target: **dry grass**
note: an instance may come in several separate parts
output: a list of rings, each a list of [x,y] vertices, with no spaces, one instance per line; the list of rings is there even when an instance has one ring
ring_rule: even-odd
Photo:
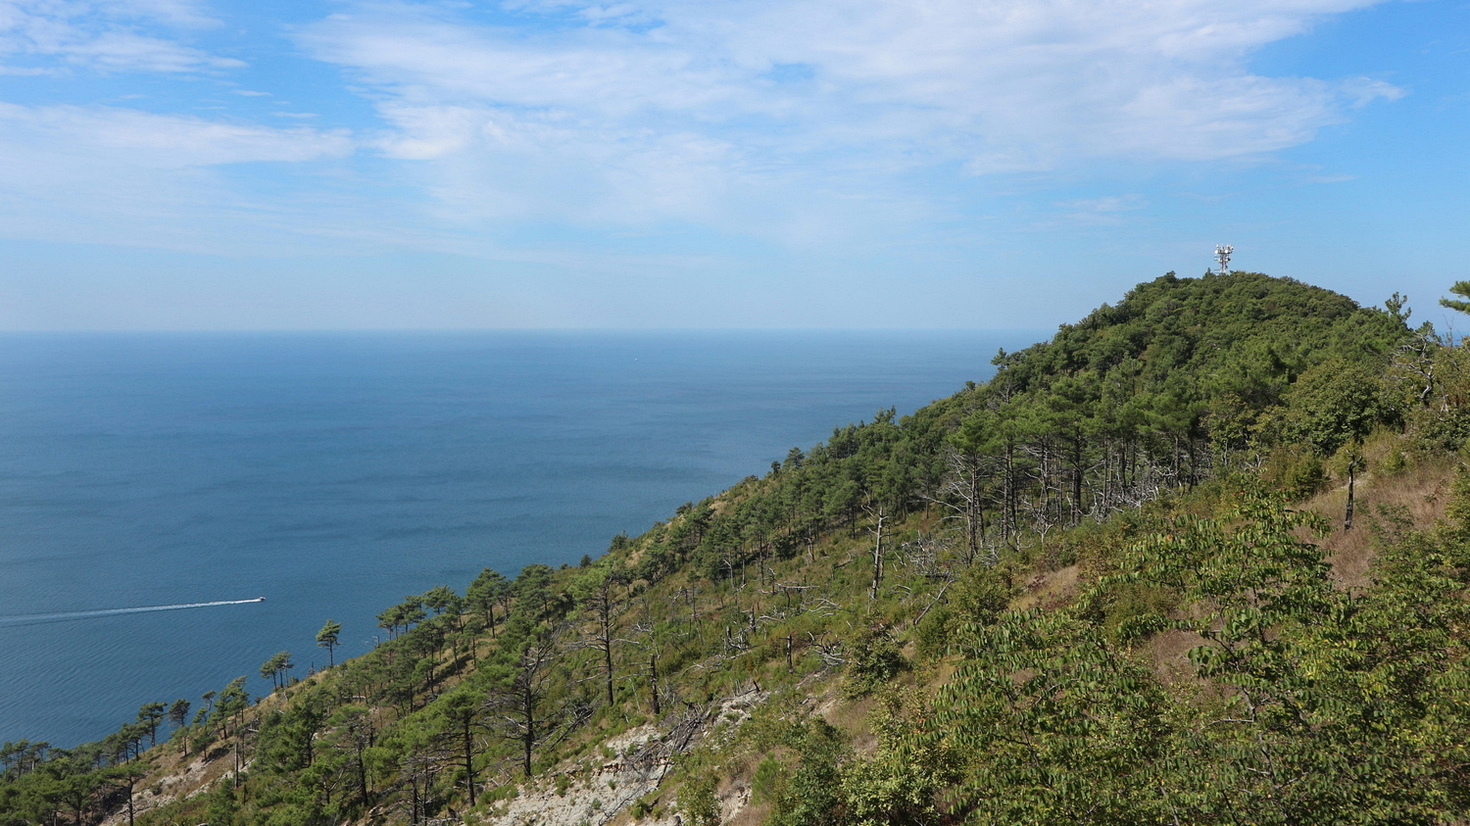
[[[146,779],[138,784],[134,797],[134,807],[138,815],[209,790],[216,782],[225,777],[233,768],[233,760],[229,748],[216,747],[206,754],[192,754],[186,760],[176,749],[176,744],[162,743],[149,753],[155,767]],[[102,826],[119,826],[128,822],[126,807],[102,820]]]
[[[1418,463],[1400,472],[1391,474],[1365,474],[1356,481],[1355,527],[1344,531],[1342,524],[1346,501],[1346,484],[1324,492],[1305,503],[1304,508],[1327,519],[1332,528],[1328,536],[1312,539],[1320,544],[1331,567],[1334,580],[1341,588],[1361,588],[1369,585],[1376,548],[1373,540],[1372,521],[1382,505],[1406,514],[1416,528],[1426,528],[1443,518],[1456,463],[1446,460]],[[1189,650],[1201,644],[1204,640],[1192,632],[1167,631],[1151,637],[1144,648],[1159,679],[1166,684],[1177,685],[1194,679],[1195,671],[1187,656]],[[1047,591],[1044,582],[1021,598],[1024,607],[1046,604],[1039,595]],[[1063,593],[1066,587],[1058,582],[1057,589]]]
[[[1050,610],[1061,606],[1071,601],[1078,594],[1081,569],[1079,565],[1072,564],[1053,571],[1040,572],[1024,583],[1024,592],[1012,602],[1011,607],[1016,610],[1024,610],[1036,607]]]
[[[815,700],[814,715],[820,717],[840,731],[851,740],[854,750],[860,753],[866,753],[876,746],[876,740],[868,730],[868,721],[876,700],[870,696],[849,699],[840,695],[840,681],[832,681]]]
[[[1167,630],[1152,636],[1145,645],[1144,651],[1151,661],[1155,675],[1166,686],[1176,685],[1197,679],[1197,671],[1188,659],[1188,652],[1204,642],[1203,638],[1194,632],[1178,630]]]
[[[771,814],[772,804],[768,801],[751,803],[751,790],[744,788],[733,790],[730,798],[722,801],[722,810],[727,818],[721,821],[730,826],[758,826]]]
[[[234,769],[233,754],[228,740],[216,741],[206,752],[183,755],[179,743],[166,739],[147,752],[150,769],[148,775],[137,784],[133,803],[137,815],[207,792],[222,780],[227,780]],[[246,712],[246,726],[256,726],[264,715],[285,705],[289,696],[296,691],[295,686],[264,696]],[[128,822],[126,807],[101,820],[101,826],[120,826]],[[302,682],[307,683],[319,680],[320,676],[311,676]],[[248,770],[249,760],[243,767]]]
[[[1365,474],[1357,480],[1354,528],[1345,531],[1342,526],[1346,502],[1346,486],[1342,485],[1318,495],[1306,504],[1305,508],[1321,515],[1334,527],[1320,543],[1333,570],[1334,579],[1344,588],[1360,588],[1367,585],[1376,551],[1373,543],[1372,520],[1380,507],[1386,506],[1405,513],[1416,528],[1427,528],[1443,517],[1455,466],[1448,461],[1419,463],[1401,472],[1390,475]]]

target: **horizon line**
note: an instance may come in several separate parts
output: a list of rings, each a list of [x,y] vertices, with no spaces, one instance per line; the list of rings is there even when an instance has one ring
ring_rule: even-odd
[[[581,333],[616,334],[665,333],[694,334],[747,333],[906,333],[1033,332],[1053,329],[1048,327],[822,327],[497,327],[474,328],[429,327],[415,328],[383,327],[337,328],[288,327],[238,328],[46,328],[0,329],[0,335],[267,335],[275,334],[340,335],[365,334],[445,334],[460,335],[526,333],[576,334]]]

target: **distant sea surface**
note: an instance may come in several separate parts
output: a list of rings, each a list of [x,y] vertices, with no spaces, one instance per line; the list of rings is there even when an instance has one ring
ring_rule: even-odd
[[[247,674],[252,695],[269,690],[258,666],[278,650],[291,651],[299,676],[328,662],[314,635],[329,618],[343,624],[338,660],[367,651],[379,633],[374,614],[412,594],[446,583],[460,592],[484,566],[512,576],[532,561],[558,565],[601,554],[619,531],[637,536],[683,503],[704,498],[830,436],[833,429],[895,405],[901,416],[989,375],[997,348],[1017,349],[1047,336],[1039,331],[338,334],[0,334],[0,741],[24,738],[68,746],[104,736],[131,719],[144,702],[190,700]]]

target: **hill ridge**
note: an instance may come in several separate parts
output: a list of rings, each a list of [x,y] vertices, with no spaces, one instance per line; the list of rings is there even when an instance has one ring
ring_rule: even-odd
[[[998,374],[901,419],[887,409],[716,495],[688,504],[638,537],[615,536],[607,554],[577,567],[528,566],[513,581],[487,569],[462,596],[445,587],[409,599],[381,615],[391,638],[368,654],[284,687],[251,708],[226,689],[206,715],[148,753],[128,727],[91,757],[91,790],[72,799],[75,820],[149,798],[139,822],[284,823],[514,823],[540,806],[542,822],[725,822],[791,824],[969,822],[1208,822],[1248,812],[1265,822],[1311,822],[1409,812],[1417,822],[1452,822],[1468,788],[1452,740],[1464,645],[1460,615],[1470,483],[1452,479],[1467,429],[1455,370],[1465,351],[1408,327],[1401,303],[1379,311],[1293,280],[1238,273],[1149,281],[1036,346],[997,356]],[[1351,591],[1301,532],[1322,524],[1290,501],[1334,501],[1350,476],[1386,504],[1392,490],[1436,490],[1445,507],[1377,512],[1372,549],[1358,542]],[[11,771],[0,789],[0,812],[50,806],[37,770]],[[219,777],[206,789],[140,773],[144,764],[178,762],[185,748]],[[1432,358],[1440,376],[1426,395],[1410,380],[1426,372],[1412,358]],[[1157,655],[1189,639],[1190,658]]]

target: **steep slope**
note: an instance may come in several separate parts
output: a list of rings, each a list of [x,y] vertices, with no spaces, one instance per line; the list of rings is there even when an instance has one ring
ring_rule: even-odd
[[[1400,305],[1383,312],[1290,280],[1241,273],[1190,280],[1165,275],[1025,351],[998,356],[998,375],[901,420],[887,410],[716,496],[688,505],[638,538],[616,537],[605,557],[579,568],[529,567],[511,582],[488,570],[461,596],[439,589],[388,610],[396,636],[368,655],[304,679],[247,709],[233,692],[158,750],[139,756],[142,734],[128,728],[91,752],[4,761],[0,824],[89,819],[130,799],[151,805],[138,823],[522,822],[535,810],[547,824],[667,819],[805,824],[959,822],[1156,822],[1382,820],[1445,822],[1466,801],[1463,749],[1454,736],[1469,705],[1463,655],[1466,485],[1439,481],[1450,521],[1430,530],[1390,509],[1348,592],[1303,533],[1311,520],[1284,498],[1315,493],[1366,461],[1378,494],[1410,478],[1448,479],[1465,413],[1444,377],[1423,394],[1415,379],[1461,352],[1406,328]],[[171,770],[130,783],[150,762]]]

